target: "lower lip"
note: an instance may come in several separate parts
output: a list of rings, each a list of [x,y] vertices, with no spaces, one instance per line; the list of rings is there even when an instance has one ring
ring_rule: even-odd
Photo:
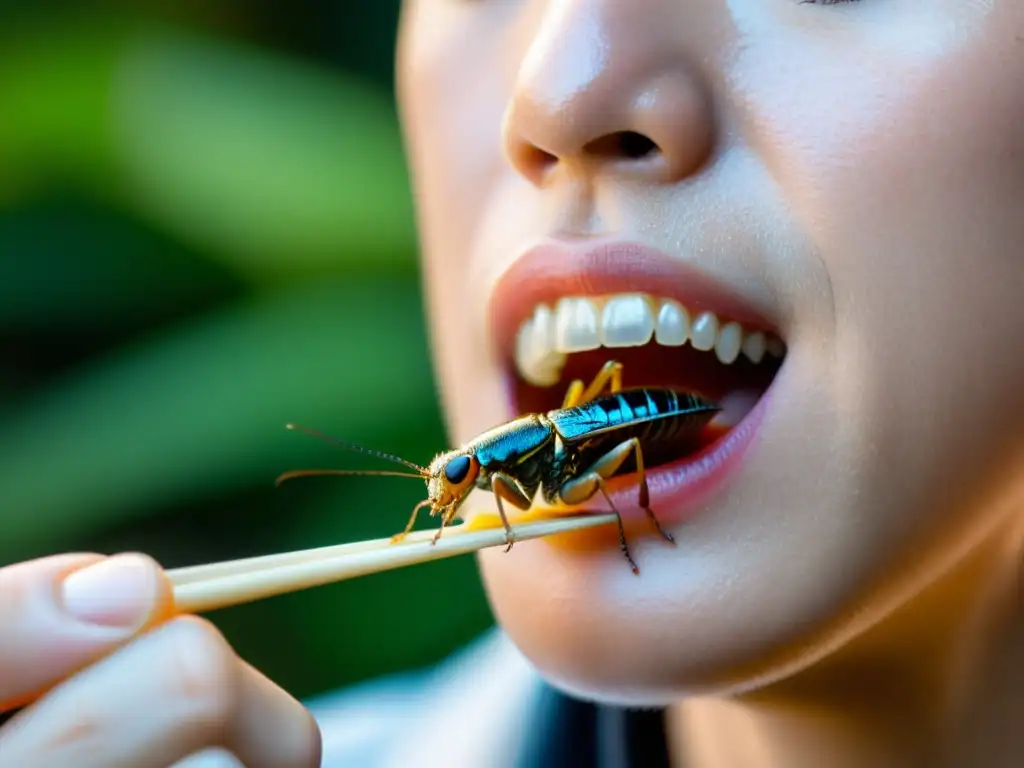
[[[741,469],[744,459],[759,433],[766,413],[770,393],[769,389],[758,401],[754,407],[741,421],[702,450],[675,462],[658,467],[646,473],[650,495],[650,506],[659,521],[666,525],[679,524],[695,516],[701,509],[701,502],[705,501]],[[646,512],[637,504],[637,488],[635,476],[614,479],[608,485],[611,496],[624,519],[646,519]]]
[[[650,496],[650,507],[660,523],[666,526],[677,525],[692,518],[701,511],[702,505],[711,495],[722,488],[741,468],[750,448],[760,433],[780,371],[775,379],[750,411],[734,426],[703,449],[680,460],[651,469],[646,472]],[[627,526],[640,532],[646,529],[639,524],[643,522],[654,536],[659,536],[649,524],[645,510],[638,505],[636,475],[613,478],[607,485],[610,495]],[[595,499],[596,504],[588,504],[586,508],[563,508],[558,511],[587,512],[604,515],[609,511],[605,502]],[[510,385],[507,400],[510,412],[515,413]]]

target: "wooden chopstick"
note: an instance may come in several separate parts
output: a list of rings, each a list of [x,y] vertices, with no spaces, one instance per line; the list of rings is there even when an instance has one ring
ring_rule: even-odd
[[[464,525],[448,527],[435,545],[430,544],[436,530],[414,532],[400,542],[394,543],[388,538],[175,569],[167,572],[173,586],[174,613],[198,613],[241,604],[361,576],[451,557],[490,547],[506,545],[504,527],[477,529]],[[516,542],[616,523],[615,514],[589,514],[563,516],[512,526]]]

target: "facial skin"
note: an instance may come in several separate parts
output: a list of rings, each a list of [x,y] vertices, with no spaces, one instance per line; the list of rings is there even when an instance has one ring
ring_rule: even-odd
[[[1024,495],[1024,342],[1024,5],[1010,0],[874,0],[823,5],[783,0],[410,0],[405,7],[400,43],[399,92],[416,195],[437,373],[455,444],[512,417],[487,316],[496,280],[538,239],[608,238],[657,246],[766,305],[789,349],[759,434],[739,470],[701,504],[699,514],[674,529],[676,548],[647,537],[633,543],[642,574],[634,577],[613,545],[595,556],[537,542],[487,551],[479,560],[499,624],[545,676],[572,692],[608,701],[667,705],[690,696],[745,693],[753,701],[818,689],[810,679],[844,680],[843,664],[896,656],[901,666],[927,646],[958,664],[988,650],[992,617],[1006,613],[1005,587],[1018,547]],[[638,131],[658,146],[656,163],[588,151],[596,140],[619,131]],[[992,607],[952,617],[941,606]]]

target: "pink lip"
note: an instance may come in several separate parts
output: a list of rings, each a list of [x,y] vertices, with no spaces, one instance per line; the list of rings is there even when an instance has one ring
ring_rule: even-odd
[[[510,417],[518,415],[514,402],[514,375],[511,362],[517,329],[539,303],[552,305],[562,297],[631,292],[642,292],[679,301],[692,312],[709,311],[749,327],[771,332],[777,327],[769,318],[770,312],[759,309],[754,301],[681,260],[637,244],[604,242],[595,246],[592,241],[586,249],[549,241],[528,251],[502,276],[495,288],[491,304],[491,328],[503,359],[507,362],[506,400]],[[779,374],[746,417],[697,454],[647,471],[652,510],[665,525],[679,524],[699,512],[700,502],[739,470],[745,456],[759,433]],[[612,497],[623,516],[639,533],[647,516],[638,504],[635,478],[627,477],[611,481]],[[592,512],[607,512],[606,505],[595,499],[584,507]]]
[[[642,292],[679,301],[692,313],[712,311],[721,319],[734,320],[749,329],[775,331],[770,310],[758,308],[755,300],[724,284],[686,262],[640,244],[615,242],[589,243],[587,247],[556,242],[547,242],[528,250],[504,273],[495,286],[490,303],[490,327],[503,359],[511,359],[517,330],[538,304],[552,305],[564,296],[592,296],[611,293]]]

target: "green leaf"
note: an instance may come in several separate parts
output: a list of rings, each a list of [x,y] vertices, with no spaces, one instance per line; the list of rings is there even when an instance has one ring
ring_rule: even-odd
[[[150,339],[75,374],[8,411],[0,421],[0,487],[4,488],[0,524],[0,560],[31,546],[44,545],[55,530],[63,539],[140,515],[158,504],[168,505],[206,493],[256,484],[271,484],[275,475],[300,455],[310,456],[309,438],[284,431],[284,424],[292,421],[343,434],[347,439],[380,444],[374,433],[389,422],[433,412],[435,402],[415,280],[374,280],[352,278],[308,284],[248,301]]]
[[[0,41],[0,195],[24,198],[69,181],[168,231],[248,279],[262,281],[334,270],[341,263],[374,271],[412,270],[415,240],[411,203],[397,122],[386,94],[357,80],[230,43],[149,24],[98,17],[68,19],[53,15],[10,27]]]
[[[385,266],[410,267],[414,251],[411,205],[396,119],[383,94],[356,81],[234,47],[175,34],[161,34],[140,39],[122,63],[115,103],[118,146],[134,204],[184,237],[229,261],[241,274],[264,278],[301,270],[335,266],[339,259],[378,270]]]
[[[248,287],[214,262],[184,250],[138,223],[96,206],[83,205],[81,201],[50,199],[11,213],[0,212],[0,326],[6,334],[38,333],[29,343],[57,336],[63,345],[98,331],[124,335],[142,326],[162,322],[218,300],[234,297]]]

